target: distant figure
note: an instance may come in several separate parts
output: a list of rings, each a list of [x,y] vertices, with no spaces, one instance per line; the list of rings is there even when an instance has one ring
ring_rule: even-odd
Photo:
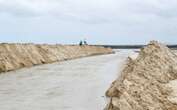
[[[82,46],[83,44],[82,40],[81,42],[80,40],[79,45]]]
[[[86,40],[84,38],[84,45],[88,45]]]

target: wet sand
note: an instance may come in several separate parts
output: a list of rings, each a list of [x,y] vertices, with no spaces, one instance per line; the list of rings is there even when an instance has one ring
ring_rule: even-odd
[[[118,71],[120,71],[127,57],[132,51],[122,50],[114,54],[97,56],[84,58],[68,61],[57,63],[38,66],[30,68],[26,68],[19,70],[10,72],[6,74],[0,74],[0,110],[103,110],[106,104],[105,92],[109,87],[111,83],[118,75]]]

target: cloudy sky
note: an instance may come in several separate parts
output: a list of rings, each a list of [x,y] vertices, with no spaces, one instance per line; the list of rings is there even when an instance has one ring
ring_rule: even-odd
[[[90,43],[109,44],[142,44],[147,42],[151,40],[158,40],[165,43],[170,43],[172,44],[177,43],[177,0],[0,0],[0,42],[24,42],[47,43],[77,43],[81,39],[86,38]]]

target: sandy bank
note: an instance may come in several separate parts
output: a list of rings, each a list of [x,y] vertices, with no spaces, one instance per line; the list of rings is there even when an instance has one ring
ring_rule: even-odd
[[[108,105],[107,106],[106,110],[177,110],[177,80],[176,82],[177,76],[177,56],[174,52],[169,49],[164,45],[157,42],[153,41],[146,47],[142,49],[141,50],[137,58],[133,57],[133,59],[130,57],[126,66],[121,73],[121,76],[115,81],[114,81],[109,89],[106,93],[107,96],[110,97],[110,101]]]
[[[10,44],[2,43],[4,44],[0,44],[0,72],[4,72],[18,69],[24,67],[29,67],[35,65],[43,64],[48,63],[59,61],[67,60],[82,57],[100,54],[105,54],[112,53],[112,50],[108,48],[99,47],[91,46],[78,46],[60,45],[49,45],[45,44],[41,45],[29,44]]]

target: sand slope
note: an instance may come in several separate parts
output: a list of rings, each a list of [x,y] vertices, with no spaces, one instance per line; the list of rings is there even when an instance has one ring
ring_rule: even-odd
[[[77,46],[59,45],[49,45],[45,44],[41,45],[29,44],[10,44],[2,43],[4,44],[0,44],[0,72],[4,72],[13,70],[18,69],[24,67],[30,67],[30,66],[53,62],[67,60],[81,57],[99,54],[103,54],[112,53],[112,50],[108,48],[99,47],[91,46]]]
[[[142,49],[139,55],[136,59],[132,60],[133,59],[129,59],[127,64],[123,71],[122,70],[121,76],[115,81],[113,83],[109,89],[106,93],[107,96],[110,97],[110,101],[108,105],[107,106],[106,110],[177,110],[177,101],[175,98],[177,92],[177,86],[175,86],[177,82],[175,79],[177,79],[177,56],[169,49],[164,45],[157,42],[153,41],[146,47]]]

